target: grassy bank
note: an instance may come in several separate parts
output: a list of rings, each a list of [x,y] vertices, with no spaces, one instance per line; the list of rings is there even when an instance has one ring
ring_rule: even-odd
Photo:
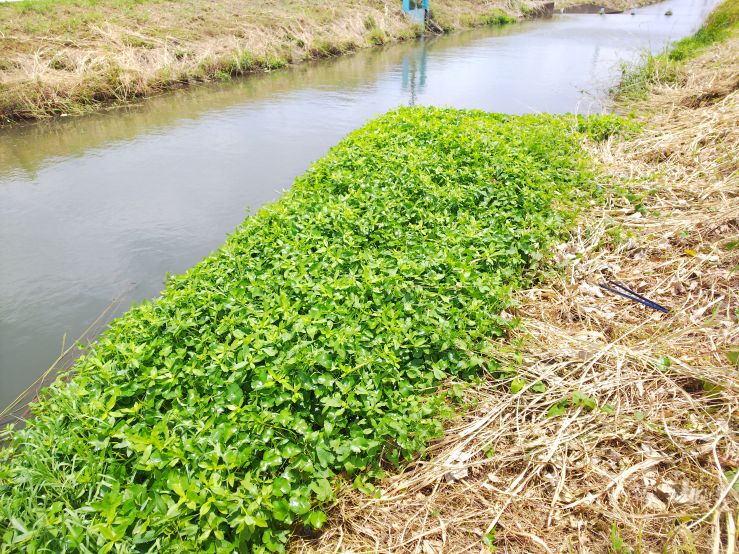
[[[622,70],[622,78],[615,92],[616,99],[626,103],[645,99],[655,86],[667,84],[679,84],[688,77],[683,70],[684,62],[697,56],[707,48],[715,44],[726,40],[735,34],[739,20],[739,0],[729,0],[722,3],[717,9],[713,11],[698,32],[675,43],[663,52],[656,55],[650,53],[646,55],[642,63],[635,65],[625,65]]]
[[[441,422],[460,392],[456,388],[437,390],[448,378],[463,379],[479,373],[489,339],[504,334],[511,324],[498,314],[508,306],[511,292],[529,285],[582,206],[596,191],[581,142],[586,135],[603,139],[619,125],[611,118],[512,116],[429,108],[399,110],[372,122],[344,140],[297,182],[284,198],[247,219],[221,249],[185,274],[170,280],[162,297],[120,317],[76,366],[71,381],[59,380],[40,400],[25,430],[10,433],[13,446],[3,451],[0,470],[0,534],[8,551],[181,552],[280,551],[292,530],[321,528],[338,482],[346,479],[365,492],[372,487],[366,481],[420,452],[441,430]]]
[[[362,48],[415,37],[424,31],[403,14],[400,1],[375,0],[334,3],[305,0],[221,0],[204,2],[197,0],[28,0],[16,3],[0,3],[0,122],[81,113],[103,106],[122,103],[184,85],[281,67],[311,59],[336,55]],[[535,5],[533,0],[504,1],[440,0],[434,3],[434,21],[446,31],[489,24],[498,25],[511,22]]]
[[[735,554],[739,543],[739,376],[736,353],[739,348],[739,119],[739,41],[735,24],[710,46],[698,37],[676,45],[701,43],[701,52],[678,62],[679,79],[653,79],[638,100],[621,98],[619,109],[636,113],[643,130],[625,140],[617,136],[592,147],[592,157],[600,166],[599,179],[606,193],[582,214],[568,241],[558,246],[552,263],[560,270],[516,298],[506,315],[521,322],[504,340],[493,340],[487,354],[499,362],[499,369],[463,392],[469,412],[447,423],[445,436],[426,449],[426,455],[379,483],[375,497],[345,489],[321,537],[296,539],[293,552],[380,552],[437,554],[487,551],[508,553]],[[606,279],[614,279],[671,310],[664,315],[599,288]],[[715,14],[697,36],[704,37],[717,18]],[[719,8],[718,15],[732,9],[734,1]]]
[[[605,7],[613,10],[626,11],[632,8],[641,7],[659,2],[661,0],[609,0],[606,2],[598,2],[594,0],[590,1],[586,0],[555,0],[555,11],[564,8],[586,4],[592,4],[601,7]]]

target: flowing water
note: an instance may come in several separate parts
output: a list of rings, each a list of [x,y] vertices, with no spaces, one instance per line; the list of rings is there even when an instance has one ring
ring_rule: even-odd
[[[274,199],[345,134],[377,114],[400,105],[431,104],[514,113],[539,112],[593,112],[607,110],[607,89],[618,80],[620,61],[633,61],[646,49],[658,51],[671,41],[694,32],[718,0],[674,0],[636,10],[636,15],[569,15],[407,43],[221,84],[206,85],[148,100],[140,106],[0,131],[0,407],[6,405],[45,370],[60,353],[64,337],[74,340],[116,297],[126,306],[158,294],[167,273],[180,273],[219,246],[249,212]]]

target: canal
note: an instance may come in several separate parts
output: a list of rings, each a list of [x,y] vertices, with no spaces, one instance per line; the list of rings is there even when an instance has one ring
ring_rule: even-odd
[[[618,79],[621,62],[635,61],[644,50],[660,51],[667,43],[696,31],[716,0],[673,0],[635,10],[635,15],[565,15],[501,28],[473,31],[365,51],[350,56],[160,96],[135,107],[0,130],[0,407],[8,404],[55,361],[63,347],[78,336],[114,301],[116,312],[159,293],[167,273],[180,273],[219,246],[248,213],[279,197],[292,181],[342,137],[375,115],[402,104],[433,104],[511,113],[544,112],[594,113],[608,110],[607,91]]]

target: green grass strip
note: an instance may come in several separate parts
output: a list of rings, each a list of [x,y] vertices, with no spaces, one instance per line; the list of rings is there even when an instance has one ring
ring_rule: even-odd
[[[696,57],[707,48],[732,36],[739,26],[739,0],[725,0],[712,12],[698,31],[694,34],[676,42],[660,54],[647,54],[641,62],[635,65],[627,65],[622,68],[622,79],[615,92],[617,98],[624,100],[638,100],[646,98],[652,86],[660,84],[678,82],[682,77],[681,67],[684,61]]]
[[[25,429],[9,432],[12,443],[0,456],[0,532],[7,552],[280,552],[296,527],[321,528],[339,479],[352,479],[360,487],[380,475],[381,463],[392,466],[420,453],[431,438],[438,436],[450,401],[437,389],[446,380],[480,374],[486,343],[504,332],[507,324],[499,315],[516,289],[529,286],[546,263],[549,249],[563,238],[579,207],[596,193],[587,157],[580,145],[584,137],[605,138],[621,125],[613,117],[512,116],[446,109],[416,108],[390,112],[348,136],[296,182],[290,193],[246,220],[219,250],[183,275],[169,279],[161,298],[137,306],[115,321],[76,365],[71,380],[59,380],[41,396]]]
[[[739,24],[739,0],[726,0],[712,12],[698,31],[693,35],[676,42],[667,53],[668,58],[675,61],[692,58],[696,56],[706,48],[731,36]]]

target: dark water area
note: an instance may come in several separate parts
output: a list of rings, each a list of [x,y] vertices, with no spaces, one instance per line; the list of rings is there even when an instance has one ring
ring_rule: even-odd
[[[293,180],[346,134],[376,115],[403,104],[443,105],[511,113],[564,112],[592,113],[608,110],[607,91],[617,80],[621,61],[635,61],[644,50],[659,51],[669,42],[694,32],[717,1],[674,0],[636,10],[636,15],[566,15],[495,29],[486,29],[407,43],[221,84],[206,85],[150,99],[139,106],[0,131],[0,407],[8,404],[50,366],[61,351],[63,338],[73,341],[115,299],[122,301],[116,312],[160,292],[166,273],[181,273],[218,247],[249,212],[277,199]]]

